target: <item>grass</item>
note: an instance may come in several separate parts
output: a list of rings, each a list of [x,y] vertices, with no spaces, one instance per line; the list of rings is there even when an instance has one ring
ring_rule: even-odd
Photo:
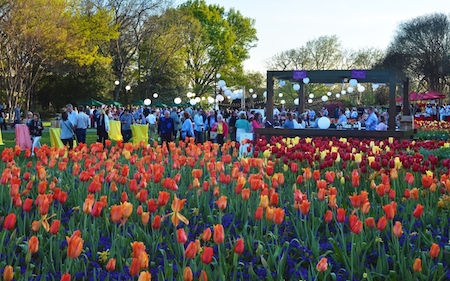
[[[8,126],[8,130],[2,130],[1,132],[4,145],[0,147],[0,151],[4,148],[10,147],[14,147],[16,145],[15,136],[16,138],[15,130],[11,130],[10,126]],[[41,145],[46,144],[50,146],[51,145],[49,132],[50,122],[43,122],[45,128],[42,135],[41,141]],[[96,129],[87,129],[86,143],[89,145],[96,142],[97,138]]]

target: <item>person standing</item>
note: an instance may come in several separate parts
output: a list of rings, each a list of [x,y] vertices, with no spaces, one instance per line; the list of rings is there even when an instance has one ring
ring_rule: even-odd
[[[212,127],[217,121],[217,117],[214,110],[210,110],[209,113],[210,114],[206,117],[205,126],[207,133],[207,138],[210,139],[210,132],[212,128]]]
[[[15,107],[13,112],[14,116],[13,120],[14,120],[12,125],[11,126],[12,129],[14,129],[16,124],[20,124],[21,122],[21,114],[20,105],[18,102]]]
[[[89,126],[90,121],[89,116],[85,113],[83,104],[82,106],[81,104],[79,107],[79,113],[76,115],[74,128],[76,133],[77,141],[80,143],[86,143],[86,131]]]
[[[161,143],[167,142],[166,143],[167,146],[173,139],[173,136],[176,134],[174,122],[170,115],[171,114],[169,110],[165,110],[167,111],[164,111],[164,116],[160,118],[158,125],[158,135],[159,133],[161,139]]]
[[[175,138],[176,140],[179,130],[180,132],[181,126],[181,121],[177,111],[177,108],[175,107],[173,107],[172,112],[171,110],[170,116],[172,119],[174,123],[175,128]]]
[[[104,110],[102,109],[98,109],[99,113],[98,117],[96,121],[97,135],[98,135],[97,142],[101,142],[105,147],[105,142],[108,138],[109,126],[109,119]]]
[[[69,103],[69,104],[66,105],[66,113],[67,111],[69,121],[73,123],[71,124],[75,126],[76,122],[76,118],[77,112],[73,109],[73,105]]]
[[[194,137],[193,125],[190,115],[186,110],[183,114],[184,120],[183,124],[181,128],[181,140],[184,140],[188,137]]]
[[[348,121],[348,120],[342,109],[339,109],[338,115],[338,117],[339,115],[337,124],[340,125],[345,125],[342,123],[347,123]]]
[[[217,132],[217,136],[214,142],[218,143],[218,144],[223,146],[225,137],[228,135],[228,126],[224,120],[223,119],[222,115],[218,114],[217,117],[217,122],[213,124],[211,131],[216,132]]]
[[[235,126],[237,119],[238,121],[237,112],[238,111],[234,110],[233,109],[232,114],[228,122],[230,133],[230,137],[231,141],[236,141],[236,128]]]
[[[124,112],[121,116],[120,114],[121,130],[123,138],[123,142],[129,142],[132,136],[131,125],[135,122],[133,121],[133,117],[130,113],[129,109],[127,107],[124,111]]]
[[[30,123],[29,127],[31,136],[33,141],[32,146],[32,153],[33,157],[35,153],[35,149],[40,149],[41,145],[40,140],[42,136],[42,132],[44,128],[41,120],[40,117],[39,113],[35,112],[33,115],[33,119]]]
[[[204,127],[203,110],[200,108],[198,108],[197,113],[194,117],[194,128],[195,140],[198,145],[198,143],[203,144],[204,142]]]
[[[1,105],[0,106],[0,129],[2,129],[7,130],[6,121],[5,104]]]
[[[151,141],[154,141],[154,137],[155,137],[157,121],[154,110],[150,110],[152,111],[146,116],[146,120],[148,124],[148,131],[149,137]]]
[[[69,112],[65,111],[62,114],[60,124],[61,131],[60,138],[63,144],[63,145],[67,146],[68,145],[70,150],[71,149],[73,148],[73,141],[74,131],[73,124],[68,118],[68,113]]]
[[[378,124],[378,119],[374,111],[373,107],[369,106],[367,109],[367,112],[368,116],[366,122],[365,120],[365,124],[366,130],[376,130],[376,128]]]

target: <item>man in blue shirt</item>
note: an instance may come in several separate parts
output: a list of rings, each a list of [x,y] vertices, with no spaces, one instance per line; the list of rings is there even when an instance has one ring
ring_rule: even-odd
[[[378,119],[374,111],[373,106],[372,108],[371,106],[367,108],[367,112],[368,116],[367,120],[365,122],[366,130],[376,130],[377,125],[378,123]]]
[[[339,109],[338,113],[339,117],[337,124],[339,125],[343,125],[343,123],[347,123],[348,122],[347,118],[344,113],[343,110],[344,109]]]

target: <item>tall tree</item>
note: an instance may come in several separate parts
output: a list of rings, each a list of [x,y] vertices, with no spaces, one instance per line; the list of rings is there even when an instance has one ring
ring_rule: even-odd
[[[146,25],[151,16],[160,14],[168,7],[168,1],[164,0],[92,0],[98,7],[102,7],[112,11],[114,15],[114,23],[118,28],[120,34],[116,40],[112,40],[109,48],[109,52],[113,58],[113,69],[119,82],[119,84],[114,93],[114,100],[119,100],[119,92],[124,82],[124,78],[125,73],[130,72],[132,67],[136,67],[135,63],[138,50],[145,37]],[[126,83],[131,83],[130,78]]]
[[[216,74],[221,73],[223,78],[228,79],[226,83],[231,83],[231,77],[237,72],[242,73],[242,62],[249,57],[249,51],[254,45],[257,40],[256,31],[254,27],[255,21],[245,17],[238,11],[231,9],[227,12],[221,7],[217,5],[207,5],[204,0],[194,0],[186,3],[180,6],[180,10],[185,10],[191,13],[198,23],[193,23],[200,27],[196,33],[191,33],[185,46],[187,75],[189,76],[191,88],[199,95],[203,95],[211,90],[216,81]]]
[[[440,13],[436,13],[415,18],[400,25],[394,38],[389,47],[386,55],[379,65],[383,67],[393,67],[404,72],[412,78],[418,80],[420,85],[425,85],[425,90],[432,90],[442,92],[447,85],[447,82],[450,76],[450,23],[449,18],[445,15]]]

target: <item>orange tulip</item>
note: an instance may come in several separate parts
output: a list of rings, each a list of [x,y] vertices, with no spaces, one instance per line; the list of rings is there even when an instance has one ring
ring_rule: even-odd
[[[326,189],[327,187],[327,182],[324,180],[317,180],[316,183],[318,189]]]
[[[413,216],[416,218],[420,218],[422,215],[424,210],[424,206],[420,204],[417,204],[417,205],[414,211],[413,212]]]
[[[131,215],[133,211],[133,204],[130,203],[125,201],[126,202],[123,202],[121,206],[122,208],[122,216],[124,220],[127,220]]]
[[[38,251],[39,247],[39,239],[35,236],[33,236],[29,239],[28,244],[28,252],[31,252],[29,253],[34,254]]]
[[[115,223],[119,223],[121,221],[122,217],[122,206],[120,205],[115,205],[111,206],[111,212],[110,210],[111,216],[111,220]]]
[[[212,233],[210,228],[206,228],[203,232],[202,235],[202,239],[204,242],[208,242],[211,239]]]
[[[150,213],[148,212],[143,212],[141,216],[141,220],[143,225],[146,226],[148,224],[150,217]]]
[[[261,219],[263,215],[263,209],[260,205],[258,208],[257,206],[257,209],[254,215],[254,219],[257,220],[261,220]]]
[[[320,170],[315,170],[314,169],[313,174],[312,176],[315,181],[318,181],[320,178]]]
[[[357,234],[361,233],[363,225],[362,223],[356,216],[352,215],[351,217],[350,215],[350,222],[351,226],[350,227],[352,232],[356,234]]]
[[[199,281],[208,281],[208,277],[207,274],[203,269],[200,274]]]
[[[178,226],[180,220],[186,224],[186,225],[189,224],[189,220],[185,217],[179,213],[183,208],[186,201],[186,199],[181,199],[183,200],[178,199],[176,195],[175,195],[174,199],[173,199],[171,207],[173,212],[170,214],[168,215],[172,215],[171,219],[174,226]]]
[[[306,180],[308,180],[312,178],[312,173],[310,168],[304,168],[303,171],[304,169],[303,178]]]
[[[115,270],[116,263],[116,259],[114,258],[110,258],[106,266],[107,271],[111,271],[110,272]]]
[[[94,217],[99,217],[101,214],[101,212],[103,208],[103,203],[99,201],[97,202],[95,202],[93,206],[91,211],[91,215]]]
[[[190,267],[188,265],[183,271],[183,280],[186,281],[193,281],[193,273]]]
[[[413,264],[413,270],[414,272],[418,272],[422,271],[422,263],[420,258],[416,258]]]
[[[11,230],[15,227],[16,221],[16,214],[12,213],[9,213],[5,218],[3,224],[3,228],[7,230]]]
[[[402,226],[401,222],[397,221],[396,221],[394,226],[393,228],[393,232],[394,236],[399,237],[403,234],[402,227]]]
[[[284,219],[285,213],[284,209],[280,208],[276,208],[274,213],[273,220],[274,223],[277,224],[277,225],[282,223]]]
[[[141,253],[145,253],[145,244],[142,242],[134,241],[136,242],[131,243],[133,253],[132,256],[134,258],[139,258],[141,254]]]
[[[3,273],[3,279],[6,281],[10,281],[14,278],[14,274],[13,267],[10,265],[6,265],[8,266],[5,266]]]
[[[225,196],[220,196],[218,200],[216,201],[216,205],[217,205],[219,209],[223,211],[227,206],[227,197]]]
[[[159,229],[161,225],[161,217],[158,215],[156,215],[153,219],[152,228],[155,229]]]
[[[430,187],[434,182],[433,178],[432,176],[424,175],[422,177],[422,186],[425,188],[430,188]]]
[[[242,188],[241,195],[242,199],[245,201],[247,201],[249,199],[250,195],[250,189],[246,188],[244,188],[243,190]]]
[[[233,249],[236,254],[242,254],[242,253],[244,250],[244,242],[243,238],[239,238],[236,243],[234,247],[234,249]]]
[[[327,270],[328,266],[327,258],[324,257],[323,256],[321,260],[320,260],[316,266],[316,270],[320,272],[323,272]]]
[[[64,273],[66,274],[63,274],[60,280],[61,281],[71,281],[71,275],[68,273]]]
[[[305,200],[299,204],[301,205],[299,206],[300,210],[304,216],[308,215],[310,208],[310,202],[306,200]]]
[[[326,195],[327,191],[326,189],[319,189],[317,193],[317,197],[319,201],[321,201],[325,200]]]
[[[196,243],[191,241],[188,245],[185,251],[185,257],[189,259],[191,259],[195,258],[196,254],[198,249],[197,250],[197,245]]]
[[[140,263],[138,259],[139,258],[132,258],[132,260],[131,264],[129,268],[129,273],[131,276],[135,276],[140,273],[139,272],[141,268],[140,267]]]
[[[333,212],[332,214],[331,210],[327,210],[324,216],[324,220],[326,223],[330,223],[333,217]]]
[[[160,191],[159,194],[158,198],[158,202],[159,206],[165,206],[168,202],[170,198],[170,193],[164,191]]]
[[[341,223],[345,221],[345,218],[346,210],[342,208],[339,208],[337,211],[337,215],[336,217],[337,221]]]
[[[372,228],[370,229],[374,228],[375,224],[375,221],[373,217],[369,217],[365,219],[365,225],[370,228]]]
[[[384,216],[380,218],[377,223],[377,228],[378,230],[383,231],[385,228],[387,224],[387,220],[385,216]]]
[[[60,220],[54,220],[51,225],[50,228],[50,232],[52,235],[56,235],[59,231],[60,225],[61,224]]]
[[[357,169],[354,169],[352,172],[352,186],[357,187],[359,187],[360,183],[360,176]]]
[[[439,254],[440,250],[440,248],[438,244],[434,243],[433,243],[430,249],[429,254],[431,258],[437,258]]]
[[[214,252],[213,248],[205,246],[202,254],[201,259],[204,264],[210,264],[212,260],[214,253]]]
[[[213,238],[215,243],[218,244],[220,244],[224,242],[225,236],[224,229],[222,224],[216,224],[218,225],[214,225],[214,234]]]
[[[72,259],[74,259],[78,257],[81,254],[83,247],[84,240],[77,234],[74,233],[70,238],[66,236],[66,240],[68,244],[67,252],[67,256]]]
[[[385,215],[388,220],[392,220],[394,218],[395,214],[395,209],[394,209],[392,204],[387,204],[382,207],[385,213]]]

